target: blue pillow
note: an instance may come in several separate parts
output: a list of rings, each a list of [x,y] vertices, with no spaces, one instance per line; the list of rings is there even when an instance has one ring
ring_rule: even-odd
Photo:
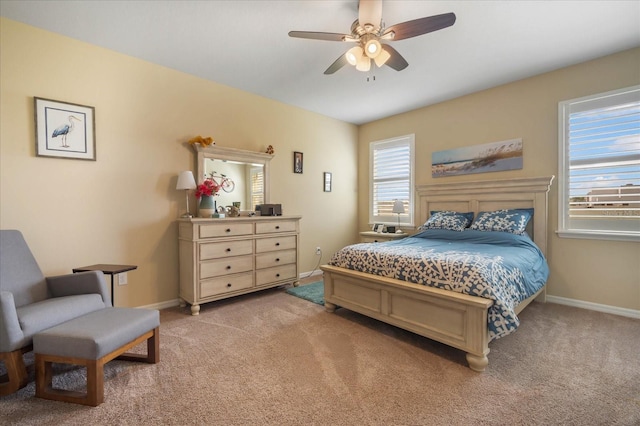
[[[477,217],[470,227],[471,230],[486,231],[491,231],[506,232],[519,235],[524,234],[526,226],[533,214],[533,209],[504,209],[490,212],[479,212]]]
[[[429,219],[421,226],[417,229],[420,231],[427,229],[444,229],[456,231],[463,231],[472,222],[474,213],[472,212],[463,213],[450,211],[432,211]]]

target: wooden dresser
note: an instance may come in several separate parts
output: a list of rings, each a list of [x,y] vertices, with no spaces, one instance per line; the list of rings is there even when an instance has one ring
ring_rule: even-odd
[[[279,216],[277,217],[245,217],[214,219],[187,218],[178,220],[179,260],[180,279],[179,296],[185,303],[191,304],[192,315],[199,315],[200,304],[298,281],[299,216]]]

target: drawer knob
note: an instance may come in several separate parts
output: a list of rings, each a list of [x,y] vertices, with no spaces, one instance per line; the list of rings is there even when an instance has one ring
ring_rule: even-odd
[[[229,233],[230,231],[231,233],[231,229],[227,228],[225,232]]]
[[[276,258],[275,261],[278,262],[281,260],[278,258]]]
[[[280,277],[280,274],[278,273],[277,272],[276,277]]]
[[[274,245],[278,246],[281,244],[278,242]]]
[[[225,268],[228,270],[232,269],[231,268],[231,266],[229,265]]]
[[[280,226],[276,226],[275,228],[276,230],[280,229]]]
[[[232,286],[231,282],[230,284],[229,282],[227,285],[228,288]]]
[[[231,248],[227,248],[226,251],[227,252],[231,252]]]

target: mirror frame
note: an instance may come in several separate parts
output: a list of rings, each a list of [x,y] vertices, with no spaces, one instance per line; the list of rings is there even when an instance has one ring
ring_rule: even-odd
[[[192,145],[197,154],[196,168],[197,176],[196,180],[198,185],[204,180],[205,164],[205,159],[235,161],[253,164],[259,164],[263,166],[264,180],[264,203],[268,205],[270,197],[270,169],[269,164],[274,155],[270,154],[225,147],[221,147],[216,145],[203,146],[198,143]]]

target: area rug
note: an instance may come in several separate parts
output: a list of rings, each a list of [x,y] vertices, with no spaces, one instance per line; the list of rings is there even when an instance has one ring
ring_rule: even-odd
[[[323,281],[320,281],[307,284],[296,287],[292,287],[286,290],[286,292],[292,295],[309,301],[319,305],[324,305],[324,290]]]

